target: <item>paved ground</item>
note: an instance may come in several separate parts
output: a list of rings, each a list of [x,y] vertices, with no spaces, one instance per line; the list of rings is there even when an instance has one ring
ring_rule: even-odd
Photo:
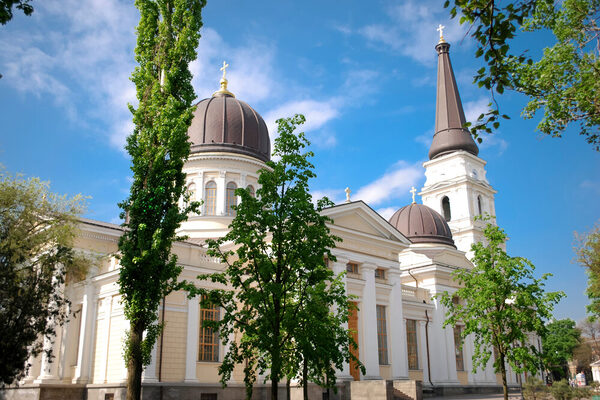
[[[474,395],[470,394],[468,395],[449,396],[441,397],[430,397],[423,399],[426,400],[503,400],[503,394],[482,394]],[[522,398],[520,393],[509,393],[509,400],[521,400]]]

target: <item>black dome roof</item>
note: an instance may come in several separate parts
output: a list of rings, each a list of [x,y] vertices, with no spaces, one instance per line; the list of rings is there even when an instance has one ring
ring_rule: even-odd
[[[270,161],[270,141],[267,127],[262,117],[251,107],[246,103],[237,99],[229,93],[217,92],[211,97],[200,101],[197,106],[188,134],[191,145],[191,153],[212,152],[229,152],[247,155],[263,161]]]
[[[441,215],[432,209],[424,205],[414,203],[400,209],[390,218],[389,222],[413,243],[435,243],[449,245],[456,248],[452,236],[450,229],[447,223]]]

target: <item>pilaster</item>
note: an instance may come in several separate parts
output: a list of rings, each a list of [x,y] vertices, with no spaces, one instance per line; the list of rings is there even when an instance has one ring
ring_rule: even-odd
[[[216,180],[217,188],[216,211],[216,215],[226,215],[225,209],[226,197],[226,171],[222,170],[219,172],[219,176]]]
[[[196,370],[196,366],[198,354],[199,328],[199,297],[197,296],[188,299],[187,331],[186,352],[185,382],[197,382]]]
[[[428,353],[427,349],[428,343],[427,337],[429,333],[425,331],[429,329],[427,321],[418,321],[419,327],[419,343],[418,341],[419,349],[419,366],[423,373],[423,385],[430,385],[429,369],[428,358]]]
[[[400,275],[399,271],[388,271],[388,276],[389,282],[392,287],[389,298],[390,308],[389,316],[390,336],[389,342],[391,346],[391,367],[392,379],[408,379],[408,364],[407,355],[406,326],[405,319],[403,318],[402,297],[402,293]]]
[[[96,308],[97,304],[94,284],[89,281],[86,284],[82,304],[81,329],[78,346],[77,360],[77,364],[72,382],[77,384],[82,383],[88,383],[90,380],[91,367],[96,323]]]
[[[364,335],[363,343],[364,351],[360,351],[364,356],[364,363],[366,371],[364,378],[366,380],[381,379],[379,371],[378,346],[377,333],[376,292],[374,272],[377,266],[370,264],[362,264],[362,277],[365,282],[363,293],[361,316],[363,320],[362,324]]]
[[[333,262],[331,266],[333,272],[336,277],[345,272],[347,264],[349,260],[337,257],[337,261]],[[336,372],[336,376],[338,380],[353,380],[353,378],[350,374],[350,367],[348,362],[344,361],[342,369]],[[344,274],[343,281],[344,287],[347,294],[347,284],[346,277]],[[343,327],[346,331],[348,328],[348,324],[347,322],[343,324]]]

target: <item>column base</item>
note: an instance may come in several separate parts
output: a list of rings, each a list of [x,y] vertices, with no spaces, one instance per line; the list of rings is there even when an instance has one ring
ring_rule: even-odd
[[[58,377],[54,376],[41,376],[36,379],[32,382],[35,384],[61,383],[61,381]]]
[[[361,377],[361,380],[380,380],[382,379],[381,376],[377,375],[366,375]]]

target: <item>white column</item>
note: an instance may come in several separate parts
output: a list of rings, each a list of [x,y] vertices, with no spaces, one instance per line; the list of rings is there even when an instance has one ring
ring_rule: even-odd
[[[91,379],[90,375],[91,369],[96,320],[96,308],[97,304],[94,285],[90,282],[86,282],[85,291],[82,304],[81,324],[81,328],[78,346],[77,364],[73,378],[73,383],[88,383]]]
[[[402,293],[400,276],[399,271],[388,271],[389,282],[392,287],[389,299],[390,305],[389,319],[391,358],[391,369],[392,379],[408,379],[408,374],[407,345],[405,327],[407,326],[403,317],[402,300]]]
[[[336,277],[345,271],[348,260],[340,258],[337,258],[337,261],[332,263],[332,269]],[[344,361],[342,369],[336,372],[336,376],[338,380],[354,380],[350,374],[350,368],[349,363],[345,362]],[[346,275],[343,278],[344,287],[347,295],[347,286]],[[348,328],[348,324],[344,322],[343,327],[346,331]]]
[[[220,171],[219,176],[216,180],[217,188],[217,194],[216,215],[225,215],[226,213],[225,207],[226,199],[226,171]]]
[[[157,367],[157,350],[158,342],[160,339],[160,335],[155,342],[153,347],[151,351],[151,359],[150,363],[144,369],[142,375],[142,383],[151,383],[158,382],[156,369]],[[127,372],[127,369],[124,370]]]
[[[70,303],[67,307],[67,312],[68,320],[63,327],[61,334],[60,347],[58,348],[59,354],[57,355],[59,360],[58,369],[58,377],[62,380],[69,372],[66,370],[71,366],[66,364],[68,361],[67,356],[71,354],[68,350],[73,346],[69,341],[69,337],[73,336],[73,330],[78,328],[73,323],[73,307]]]
[[[40,374],[34,382],[35,383],[41,383],[58,382],[59,380],[58,373],[59,355],[58,352],[60,339],[62,335],[62,327],[56,325],[55,330],[55,336],[50,338],[48,337],[44,337],[43,342],[43,351],[41,357],[41,369]],[[47,353],[48,349],[52,351],[52,358],[48,357]]]
[[[36,377],[34,368],[35,368],[36,359],[37,358],[32,355],[30,355],[26,363],[28,366],[27,373],[28,374],[24,377],[22,382],[26,384],[33,383]]]
[[[379,371],[378,348],[377,328],[376,305],[376,291],[374,273],[376,266],[369,264],[362,264],[362,276],[365,282],[365,286],[363,290],[363,295],[361,311],[363,332],[364,332],[363,338],[364,350],[360,352],[363,356],[366,373],[364,377],[365,380],[381,379]]]
[[[109,296],[101,299],[99,307],[99,312],[102,316],[102,321],[104,332],[101,338],[99,335],[97,342],[97,348],[99,349],[101,362],[99,363],[100,367],[99,383],[106,383],[108,363],[108,350],[110,335],[110,329],[112,301],[112,296]]]
[[[186,359],[185,382],[197,382],[196,370],[199,336],[199,298],[196,296],[188,300],[187,331]]]
[[[418,343],[419,355],[419,366],[423,373],[423,385],[430,385],[428,360],[427,353],[427,336],[426,329],[428,329],[426,321],[418,321],[419,329],[419,339]]]

